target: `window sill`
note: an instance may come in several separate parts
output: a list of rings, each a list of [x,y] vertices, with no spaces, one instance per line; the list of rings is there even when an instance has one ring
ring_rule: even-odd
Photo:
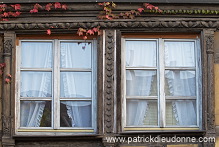
[[[185,131],[196,130],[200,130],[200,128],[196,127],[188,127],[182,128],[170,127],[166,128],[168,127],[164,128],[155,128],[151,127],[151,128],[146,127],[148,128],[136,127],[126,127],[122,130],[127,131],[170,131],[174,130],[181,131],[181,130]]]
[[[48,133],[46,134],[42,133],[40,134],[32,133],[30,134],[19,134],[13,135],[13,138],[20,140],[19,139],[23,140],[21,139],[25,138],[26,140],[26,138],[39,140],[43,139],[41,140],[45,140],[45,138],[49,140],[50,139],[55,139],[53,138],[62,139],[60,140],[65,139],[71,138],[80,139],[93,139],[102,138],[102,135],[98,134],[78,134],[74,133],[76,134],[69,133],[71,134],[64,133],[66,134],[60,133],[56,133],[56,135],[52,134],[48,134]]]
[[[124,130],[118,133],[122,135],[141,134],[148,134],[146,133],[153,134],[151,133],[156,134],[171,134],[169,133],[178,134],[194,134],[195,136],[199,136],[205,133],[206,131],[204,130],[200,130],[200,128],[196,129],[189,128],[191,129],[185,128],[172,128],[168,130],[168,128],[163,129],[159,128],[144,128],[144,130],[139,130],[143,128],[139,128],[138,130]]]
[[[18,129],[17,132],[33,132],[31,133],[36,132],[54,132],[69,133],[94,133],[94,129],[60,129],[56,130],[50,129]]]
[[[96,131],[95,132],[92,128],[92,130],[83,130],[81,129],[77,130],[79,129],[69,130],[57,130],[41,129],[18,129],[15,133],[14,137],[25,137],[23,136],[30,137],[35,137],[33,136],[40,137],[44,136],[46,137],[61,136],[59,137],[64,136],[97,136]]]

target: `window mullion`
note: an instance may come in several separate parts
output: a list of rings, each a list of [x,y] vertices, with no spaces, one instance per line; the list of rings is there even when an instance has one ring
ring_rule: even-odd
[[[57,40],[55,40],[54,45],[54,65],[53,72],[54,70],[53,76],[54,74],[53,78],[54,82],[53,101],[53,125],[54,129],[58,129],[60,125],[60,107],[59,103],[60,89],[60,83],[59,85],[60,81],[60,48],[59,41]]]
[[[165,60],[164,49],[164,40],[160,39],[159,40],[159,44],[158,48],[159,52],[158,51],[159,63],[158,65],[159,69],[159,78],[160,76],[159,83],[160,81],[159,88],[159,105],[160,111],[159,115],[160,121],[160,128],[165,127],[165,105],[166,107],[164,87],[165,81],[165,63],[163,62],[165,62],[164,58]]]
[[[126,48],[125,39],[122,39],[121,41],[123,48],[122,46],[121,52],[122,50],[121,57],[121,61],[122,59],[121,66],[121,80],[123,84],[122,85],[122,89],[121,87],[122,93],[122,99],[123,97],[122,102],[123,103],[122,110],[123,108],[122,113],[122,126],[125,127],[127,123],[125,122],[127,121],[126,116],[126,100],[127,102],[126,97],[126,63],[125,65],[126,61]]]

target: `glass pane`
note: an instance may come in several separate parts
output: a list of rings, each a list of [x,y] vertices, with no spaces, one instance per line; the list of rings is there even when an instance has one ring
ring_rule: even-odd
[[[21,67],[26,68],[51,68],[52,66],[52,42],[22,42],[21,48]]]
[[[49,101],[21,101],[20,112],[20,126],[23,127],[51,127],[51,102]]]
[[[51,87],[52,81],[52,76],[51,72],[32,72],[22,71],[21,74],[21,91],[20,96],[23,97],[52,97],[51,90],[52,92],[52,85]]]
[[[60,108],[60,126],[63,127],[92,127],[92,124],[91,101],[61,101]]]
[[[157,101],[149,100],[127,100],[126,117],[126,125],[129,126],[141,126],[150,125],[157,126],[158,124],[158,110]]]
[[[91,72],[61,72],[61,97],[91,97]]]
[[[156,96],[157,94],[157,75],[156,71],[136,70],[126,70],[126,95],[129,96]]]
[[[165,94],[168,96],[196,96],[196,78],[195,71],[188,71],[170,70],[166,70],[165,73]]]
[[[156,41],[126,41],[126,66],[139,67],[145,66],[154,67],[156,66]]]
[[[61,68],[91,68],[91,50],[92,44],[90,43],[85,43],[79,42],[81,43],[69,42],[61,42]]]
[[[165,42],[165,64],[166,66],[179,67],[195,67],[195,61],[194,46],[194,42],[173,42],[167,41],[169,42]]]
[[[169,126],[188,126],[197,125],[197,120],[196,105],[196,101],[188,100],[174,100],[172,101],[167,101],[166,104],[166,125]]]

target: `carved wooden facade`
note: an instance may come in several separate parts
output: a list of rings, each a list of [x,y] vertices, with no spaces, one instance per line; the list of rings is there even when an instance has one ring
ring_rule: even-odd
[[[105,20],[97,20],[96,16],[100,10],[94,10],[98,7],[96,3],[92,3],[90,16],[82,16],[88,12],[81,13],[79,18],[79,14],[73,12],[70,17],[67,13],[62,14],[66,17],[59,20],[57,14],[64,13],[59,11],[52,13],[41,20],[38,19],[44,12],[35,15],[25,14],[27,19],[21,18],[14,19],[10,21],[0,23],[1,38],[3,41],[3,48],[2,59],[7,66],[5,68],[3,78],[9,73],[15,78],[15,62],[16,58],[15,54],[16,36],[34,34],[35,36],[44,34],[46,29],[52,26],[56,28],[52,33],[58,35],[61,33],[68,34],[70,29],[73,34],[79,27],[90,28],[99,26],[103,31],[102,35],[98,37],[98,108],[97,112],[98,116],[98,132],[94,135],[59,137],[60,136],[46,136],[42,137],[30,136],[17,136],[14,134],[15,128],[14,119],[15,121],[15,87],[13,79],[11,84],[6,84],[3,80],[2,85],[2,134],[1,138],[3,147],[11,147],[15,146],[22,147],[26,147],[31,146],[36,147],[40,146],[45,147],[51,146],[56,147],[66,146],[73,147],[108,147],[121,146],[123,143],[108,143],[105,139],[106,136],[128,136],[139,135],[146,136],[153,135],[170,136],[174,135],[202,137],[207,136],[216,136],[215,130],[214,99],[214,63],[219,61],[218,56],[215,56],[214,43],[214,33],[219,29],[219,21],[216,15],[203,16],[199,15],[176,15],[147,14],[133,19]],[[130,133],[121,133],[121,80],[120,72],[121,68],[121,38],[123,33],[137,33],[178,33],[191,32],[201,35],[202,77],[203,90],[202,94],[203,120],[203,131],[170,132],[166,131],[162,132],[157,131],[140,133],[136,132]],[[160,147],[169,145],[166,143],[155,143],[143,144],[140,143],[135,145],[156,146]],[[199,146],[210,147],[214,147],[214,143],[199,143]],[[160,4],[160,8],[169,9],[173,8],[172,4],[164,5]],[[132,9],[132,4],[122,3],[122,8],[128,7]],[[77,7],[81,5],[81,11],[85,4],[77,3]],[[133,6],[135,9],[139,4],[134,3]],[[30,4],[24,4],[24,8],[29,7]],[[74,4],[69,4],[70,7],[74,7]],[[209,7],[217,7],[209,4]],[[183,9],[186,6],[182,5]],[[179,10],[182,7],[178,6]],[[203,9],[207,7],[202,6]]]

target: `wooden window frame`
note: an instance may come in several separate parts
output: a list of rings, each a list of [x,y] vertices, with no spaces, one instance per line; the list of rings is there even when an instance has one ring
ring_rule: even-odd
[[[44,40],[37,37],[35,40],[35,37],[31,38],[22,37],[17,39],[16,48],[16,83],[15,87],[16,91],[15,118],[15,135],[37,135],[41,136],[50,135],[48,136],[55,135],[65,135],[63,136],[69,135],[92,134],[96,134],[97,128],[97,42],[95,38],[86,41],[68,37],[70,38],[65,39],[61,37],[60,39],[51,38]],[[61,71],[89,72],[91,72],[91,91],[92,95],[90,100],[92,104],[91,112],[92,126],[90,127],[60,127],[60,100],[69,100],[69,98],[63,98],[59,97],[60,81],[60,75]],[[41,97],[40,100],[51,101],[51,127],[20,127],[20,100],[36,100],[36,98],[31,98],[26,97],[24,98],[20,98],[20,71],[51,71],[52,75],[52,97]],[[52,60],[53,58],[52,65],[53,65],[51,69],[29,68],[20,68],[21,56],[21,42],[52,42]],[[66,68],[60,69],[60,42],[82,42],[88,43],[88,42],[92,43],[91,52],[91,69],[70,68]],[[85,99],[77,98],[76,100],[89,100]]]
[[[196,130],[202,130],[202,81],[202,77],[201,70],[202,72],[201,63],[201,49],[200,45],[201,45],[199,37],[196,36],[198,35],[192,35],[184,36],[177,35],[176,37],[173,35],[148,35],[150,36],[142,35],[135,35],[137,36],[131,35],[127,34],[129,35],[123,35],[121,42],[121,77],[122,105],[122,132],[137,131],[159,131],[164,130],[162,131],[168,130],[166,131],[177,130],[183,130],[187,131]],[[128,40],[153,40],[157,41],[157,55],[156,53],[157,59],[157,64],[159,64],[156,69],[152,68],[149,69],[153,69],[157,71],[157,78],[158,96],[156,96],[158,101],[158,126],[149,126],[151,125],[145,126],[126,126],[126,99],[127,101],[126,92],[126,70],[132,68],[127,68],[125,64],[125,52],[126,50],[125,45],[125,41]],[[166,126],[165,123],[166,123],[165,118],[165,111],[166,97],[164,93],[164,86],[158,86],[160,85],[164,85],[164,73],[166,69],[172,69],[181,70],[181,69],[185,70],[189,70],[191,68],[166,68],[163,61],[164,61],[164,42],[166,41],[190,41],[195,42],[195,62],[196,60],[195,67],[191,70],[194,70],[196,74],[196,108],[197,126]],[[134,98],[139,100],[142,99],[146,99],[142,97],[138,97],[140,98]],[[136,69],[143,69],[141,68],[133,68]],[[182,98],[183,97],[178,97],[178,99]],[[164,97],[160,99],[159,98],[159,97]],[[150,96],[145,96],[148,97],[152,97]],[[171,97],[167,97],[170,98],[171,100]],[[164,113],[161,115],[159,114]]]

